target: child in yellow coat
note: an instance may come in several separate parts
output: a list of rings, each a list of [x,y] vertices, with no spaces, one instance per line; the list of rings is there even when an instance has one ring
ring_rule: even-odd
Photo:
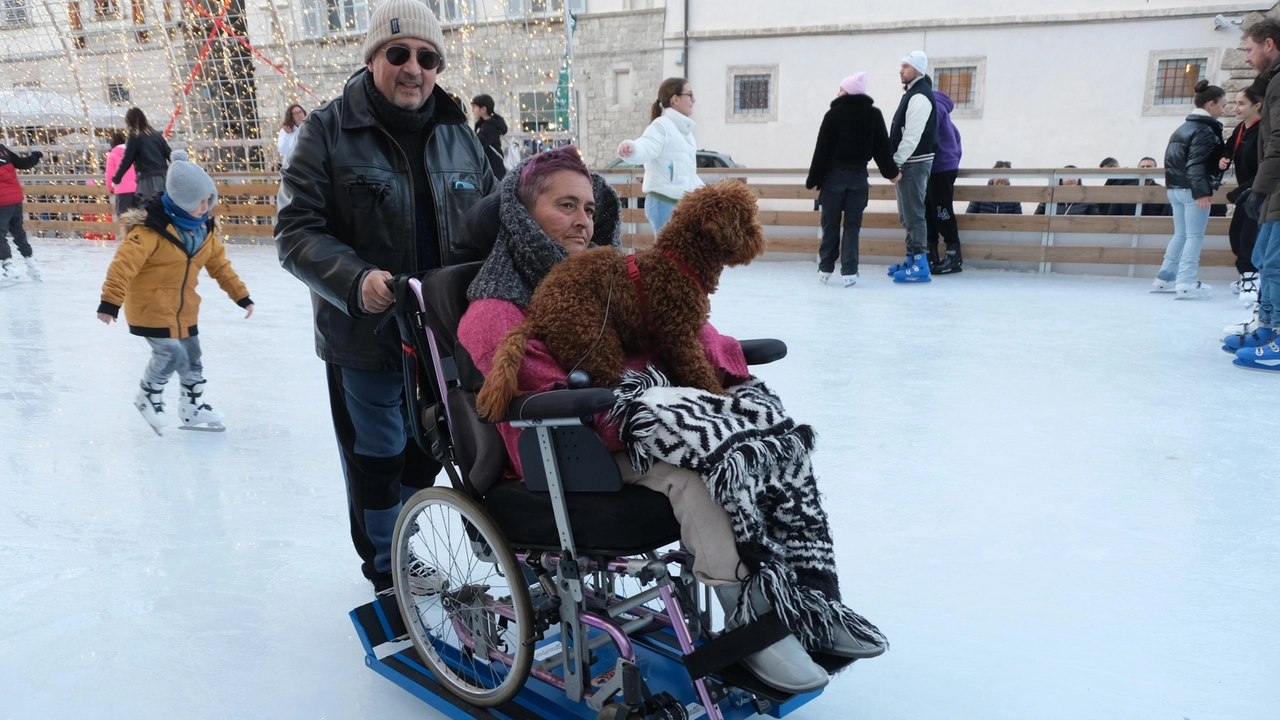
[[[176,370],[182,386],[179,415],[184,428],[223,431],[223,415],[201,400],[204,388],[197,320],[200,299],[195,290],[202,266],[235,303],[252,315],[253,305],[247,289],[232,269],[210,214],[217,201],[216,185],[207,173],[187,159],[186,153],[175,150],[166,178],[166,191],[122,216],[122,241],[109,268],[96,317],[108,325],[116,320],[123,305],[131,334],[147,338],[153,355],[145,370],[134,404],[158,435],[166,424],[162,395],[169,378]]]

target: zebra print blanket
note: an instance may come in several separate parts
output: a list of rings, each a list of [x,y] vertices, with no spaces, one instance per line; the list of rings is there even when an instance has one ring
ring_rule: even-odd
[[[816,439],[812,427],[795,423],[786,413],[777,397],[758,378],[729,389],[731,396],[718,396],[695,389],[671,387],[666,377],[650,366],[645,372],[630,371],[623,375],[609,420],[621,423],[620,437],[627,446],[631,464],[639,472],[647,472],[655,459],[697,472],[730,517],[740,558],[749,573],[730,622],[743,623],[754,621],[757,611],[747,599],[761,593],[809,651],[830,647],[834,623],[841,624],[856,637],[884,643],[884,636],[874,625],[841,603],[830,529],[809,459]]]

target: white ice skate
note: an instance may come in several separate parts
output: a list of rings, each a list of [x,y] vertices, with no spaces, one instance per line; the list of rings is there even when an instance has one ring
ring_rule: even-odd
[[[1171,280],[1167,281],[1157,278],[1153,281],[1151,293],[1173,294],[1176,290],[1176,282]]]
[[[819,282],[825,285],[827,284],[832,274],[831,272],[818,271],[817,275]]]
[[[409,589],[411,594],[417,596],[430,596],[436,594],[448,588],[448,581],[434,568],[428,565],[410,550],[408,561]]]
[[[33,281],[42,281],[42,276],[40,266],[34,257],[25,257],[25,263],[27,268],[27,272]]]
[[[1211,297],[1212,293],[1212,286],[1198,281],[1195,285],[1187,284],[1177,284],[1176,289],[1175,300],[1182,300],[1205,299]]]
[[[852,275],[841,275],[843,286],[847,288],[856,285],[859,279],[859,273],[856,273]]]
[[[11,260],[6,259],[0,263],[0,286],[4,286],[18,282],[22,277],[17,267],[13,264]]]
[[[1253,272],[1243,274],[1239,282],[1238,295],[1239,301],[1245,305],[1251,305],[1257,303],[1259,295],[1258,276],[1257,272]]]
[[[1225,337],[1250,334],[1257,330],[1260,326],[1256,309],[1255,309],[1252,316],[1247,320],[1243,322],[1228,326],[1223,329]]]
[[[166,418],[162,396],[164,386],[155,387],[142,380],[140,384],[140,389],[135,398],[135,406],[157,435],[162,435],[162,428],[166,423]]]
[[[226,430],[222,422],[224,415],[201,400],[205,383],[202,381],[191,385],[182,383],[181,401],[179,405],[180,429],[185,430],[212,432],[222,432]]]

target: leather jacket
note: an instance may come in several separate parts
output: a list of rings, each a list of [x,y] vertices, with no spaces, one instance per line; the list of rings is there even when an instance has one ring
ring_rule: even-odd
[[[125,174],[132,166],[138,179],[166,174],[171,154],[170,147],[162,134],[155,131],[144,133],[135,133],[128,136],[123,157],[112,180],[112,184],[120,184]]]
[[[1166,183],[1167,187],[1191,189],[1193,198],[1209,197],[1220,187],[1223,172],[1218,166],[1225,151],[1225,144],[1222,139],[1222,125],[1211,116],[1193,113],[1186,120],[1171,136],[1165,153]]]
[[[408,157],[378,120],[363,83],[364,68],[347,80],[343,94],[312,112],[299,130],[295,146],[281,173],[275,238],[281,265],[311,288],[315,323],[317,353],[324,361],[362,370],[393,371],[401,369],[400,340],[395,330],[374,333],[384,314],[370,316],[360,305],[360,286],[366,273],[378,268],[394,275],[419,271],[416,243],[413,179]],[[438,85],[434,89],[436,118],[424,131],[429,133],[424,159],[435,205],[441,265],[452,265],[484,259],[484,251],[471,240],[465,220],[470,207],[496,189],[494,177],[482,147],[456,102]]]

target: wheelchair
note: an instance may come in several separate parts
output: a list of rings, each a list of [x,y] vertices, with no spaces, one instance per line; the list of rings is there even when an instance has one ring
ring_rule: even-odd
[[[592,426],[592,416],[614,406],[613,391],[574,382],[575,387],[518,397],[506,419],[523,430],[518,444],[525,482],[503,478],[507,452],[495,426],[479,420],[473,398],[484,380],[457,339],[457,328],[467,305],[466,292],[482,263],[470,263],[394,279],[394,315],[402,343],[406,392],[414,437],[425,452],[442,463],[451,486],[422,489],[404,504],[392,537],[393,589],[350,614],[366,650],[366,664],[451,717],[633,719],[650,718],[734,720],[763,714],[781,718],[822,692],[793,696],[764,684],[736,662],[788,634],[772,612],[744,628],[718,633],[712,629],[712,592],[693,577],[691,556],[679,547],[680,529],[665,495],[621,481],[619,469]],[[770,363],[787,355],[781,340],[742,341],[748,364]],[[817,655],[814,659],[832,673],[853,661]]]

